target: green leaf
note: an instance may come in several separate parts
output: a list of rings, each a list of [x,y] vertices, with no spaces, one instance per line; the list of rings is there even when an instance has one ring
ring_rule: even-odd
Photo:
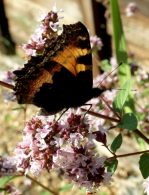
[[[149,95],[149,88],[144,88],[144,89],[139,96],[141,98],[148,97]]]
[[[127,63],[127,52],[126,43],[123,30],[121,18],[120,13],[119,7],[118,0],[111,0],[110,3],[111,7],[112,21],[113,28],[114,42],[116,53],[117,61],[119,65],[122,62]]]
[[[108,195],[109,193],[104,191],[100,191],[100,195]]]
[[[48,191],[43,191],[39,194],[42,195],[52,195],[54,193],[46,192]]]
[[[102,64],[101,69],[106,72],[109,71],[111,71],[111,63],[110,65],[109,60],[105,59],[106,60],[102,60],[101,63]]]
[[[6,123],[9,123],[11,121],[12,117],[12,115],[8,113],[6,114],[4,119]]]
[[[131,73],[130,66],[128,63],[128,58],[126,42],[121,19],[119,5],[118,0],[110,0],[111,9],[112,23],[113,29],[114,45],[115,49],[116,57],[118,64],[121,64],[118,69],[118,75],[119,85],[122,87],[126,81],[131,79]],[[124,107],[124,111],[125,113],[129,111],[129,112],[133,112],[134,111],[134,107],[133,98],[132,94],[129,94],[128,97],[128,101],[129,107]],[[117,111],[120,112],[121,109],[119,107]]]
[[[126,83],[125,82],[131,79],[130,65],[127,63],[121,63],[120,67],[119,65],[118,73],[118,77],[120,86],[122,86]]]
[[[126,113],[125,115],[124,113],[123,119],[122,117],[120,124],[119,122],[118,127],[125,129],[130,130],[132,131],[136,129],[138,124],[138,121],[136,117],[133,113]]]
[[[116,55],[116,57],[118,64],[123,63],[119,68],[118,74],[119,80],[120,85],[122,85],[128,80],[126,79],[130,79],[131,75],[130,66],[128,64],[128,57],[126,44],[125,37],[122,24],[120,13],[119,5],[118,0],[110,0],[111,10],[112,22],[113,30],[114,44]]]
[[[62,192],[67,191],[69,191],[71,188],[72,190],[73,184],[65,184],[64,186],[60,188],[61,193]]]
[[[145,154],[141,155],[139,162],[139,167],[143,177],[145,180],[149,175],[149,153],[143,153]]]
[[[114,152],[118,151],[116,150],[119,149],[122,143],[122,135],[120,134],[118,134],[117,138],[116,136],[111,145],[111,150]]]
[[[116,170],[117,169],[118,161],[117,159],[113,159],[111,160],[106,162],[107,171],[113,174]]]
[[[25,108],[25,106],[19,106],[11,109],[14,111],[17,110],[24,110]]]
[[[117,112],[121,113],[124,105],[126,101],[131,90],[131,83],[129,79],[124,85],[115,98],[113,102],[113,109]]]
[[[11,180],[17,176],[5,176],[1,178],[0,179],[0,188],[2,188]]]

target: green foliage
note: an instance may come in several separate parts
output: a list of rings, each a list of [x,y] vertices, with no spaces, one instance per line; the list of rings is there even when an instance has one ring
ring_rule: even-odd
[[[132,131],[136,129],[138,124],[138,121],[136,117],[133,113],[127,113],[125,114],[124,114],[123,118],[122,118],[120,123],[119,123],[118,127]]]
[[[67,184],[69,183],[66,184],[62,187],[61,187],[59,191],[63,192],[71,190],[73,186],[73,184]]]
[[[120,13],[119,7],[118,0],[112,0],[110,1],[111,5],[111,10],[113,30],[113,34],[115,50],[117,60],[118,64],[122,64],[121,65],[119,68],[118,76],[119,78],[120,86],[122,86],[127,80],[131,78],[130,66],[128,64],[128,59],[126,43],[123,28]]]
[[[148,97],[149,95],[149,88],[144,88],[144,89],[140,95],[140,98]],[[149,82],[149,81],[148,80],[148,82]]]
[[[113,102],[113,109],[117,112],[122,113],[124,105],[127,99],[131,89],[131,83],[129,79],[124,85],[115,98]]]
[[[19,106],[18,106],[12,109],[13,111],[18,110],[24,110],[25,108],[25,106],[21,106],[23,105]]]
[[[6,114],[4,119],[6,123],[9,123],[10,122],[12,118],[11,114],[7,113],[9,114]]]
[[[52,193],[45,191],[43,191],[39,194],[42,195],[52,195]]]
[[[122,135],[120,134],[117,135],[119,136],[116,136],[111,145],[111,150],[114,152],[116,152],[120,147],[122,143]]]
[[[102,191],[98,194],[101,195],[109,195],[109,193]]]
[[[130,68],[129,64],[125,63],[122,63],[119,67],[118,75],[119,81],[120,86],[123,86],[127,80],[131,80],[131,77]]]
[[[116,170],[118,165],[118,160],[117,159],[113,159],[111,160],[106,162],[107,171],[113,174]]]
[[[102,64],[101,69],[106,72],[111,71],[111,63],[110,65],[109,60],[106,59],[101,61]]]
[[[5,177],[1,177],[0,180],[0,188],[4,188],[6,184],[8,184],[11,180],[15,178],[17,176],[3,176]]]
[[[116,53],[116,57],[119,64],[123,62],[123,63],[127,63],[127,51],[125,39],[122,25],[122,21],[121,20],[119,7],[118,2],[117,0],[113,0],[109,1],[111,2],[111,8],[112,18],[113,28],[114,42]]]
[[[139,167],[143,177],[145,180],[149,175],[149,153],[143,153],[145,154],[141,155],[139,162]]]

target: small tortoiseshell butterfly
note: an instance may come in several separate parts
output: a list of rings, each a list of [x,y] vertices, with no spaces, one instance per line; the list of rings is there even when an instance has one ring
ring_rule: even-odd
[[[17,99],[19,104],[33,104],[43,109],[50,114],[54,114],[64,109],[79,107],[84,104],[93,97],[97,97],[104,91],[98,88],[93,88],[92,67],[92,60],[91,49],[88,31],[84,25],[80,22],[70,25],[63,25],[63,32],[56,39],[51,41],[45,49],[44,54],[32,57],[24,66],[21,70],[13,71],[16,76],[16,83],[14,89]]]

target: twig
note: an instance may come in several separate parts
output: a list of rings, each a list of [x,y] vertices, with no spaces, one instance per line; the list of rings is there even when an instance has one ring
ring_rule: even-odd
[[[116,118],[106,116],[92,111],[88,111],[88,114],[92,115],[93,116],[101,118],[115,122],[119,123],[121,121],[118,119],[114,119]],[[136,129],[137,130],[132,131],[141,138],[147,143],[149,144],[149,140],[140,130]],[[87,111],[86,109],[82,108],[80,109],[83,111]]]
[[[27,174],[25,175],[24,174],[23,172],[18,172],[18,175],[15,175],[12,179],[18,178],[19,177],[26,176],[27,178],[31,180],[31,181],[35,183],[47,191],[54,195],[58,195],[58,193],[57,193],[44,185],[36,180],[32,177]],[[0,188],[0,190],[2,189],[4,188]]]
[[[42,187],[42,188],[55,195],[57,195],[59,194],[54,191],[50,189],[38,181],[36,180],[32,177],[27,174],[26,177],[28,178],[38,185]]]
[[[0,85],[2,86],[13,90],[14,88],[14,86],[3,81],[0,81]]]
[[[138,155],[144,153],[149,152],[149,150],[146,150],[138,152],[123,154],[121,155],[115,155],[112,157],[108,158],[108,160],[110,160],[114,158],[120,158],[129,156]]]
[[[134,132],[135,134],[142,138],[145,142],[149,144],[149,139],[139,130],[137,128]]]
[[[12,179],[19,177],[26,176],[27,178],[31,180],[31,181],[35,183],[47,191],[54,195],[58,195],[58,193],[57,193],[44,185],[38,181],[36,180],[32,177],[27,174],[25,175],[24,174],[23,172],[19,172],[19,174],[14,176],[14,178]]]
[[[87,109],[81,108],[82,111],[88,111],[87,113],[96,117],[102,118],[108,120],[115,122],[117,122],[117,123],[121,121],[118,119],[114,119],[116,118],[106,116],[92,111],[89,111]]]
[[[120,119],[120,117],[113,109],[109,104],[104,98],[105,97],[101,96],[100,97],[107,107]]]

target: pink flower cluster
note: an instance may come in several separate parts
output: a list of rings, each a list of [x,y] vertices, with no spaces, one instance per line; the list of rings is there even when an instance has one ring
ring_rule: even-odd
[[[16,167],[16,162],[14,157],[4,157],[0,156],[0,177],[2,176],[6,176],[15,175],[17,170]]]
[[[63,18],[58,16],[58,12],[62,12],[60,11],[62,10],[58,11],[57,12],[55,8],[54,10],[49,12],[44,18],[42,21],[42,22],[38,29],[37,28],[35,34],[32,35],[30,41],[29,39],[28,43],[23,45],[22,47],[24,50],[27,56],[36,56],[38,54],[42,54],[44,50],[45,45],[48,39],[49,40],[51,39],[55,36],[57,36],[57,31],[62,28],[59,25],[59,19]]]
[[[127,6],[125,12],[126,12],[126,16],[130,17],[134,15],[138,10],[138,5],[134,2],[130,2]]]
[[[52,169],[62,169],[66,177],[81,187],[86,187],[90,192],[101,185],[99,184],[109,181],[111,176],[105,169],[104,164],[106,157],[99,157],[95,151],[95,147],[94,140],[100,141],[101,133],[97,132],[91,132],[91,128],[88,122],[84,116],[78,115],[71,113],[70,116],[67,116],[64,121],[59,122],[57,121],[51,121],[49,117],[41,116],[33,117],[26,125],[23,131],[23,141],[18,144],[15,150],[17,161],[17,169],[25,173],[32,172],[36,177],[41,173],[44,168],[48,171]]]
[[[5,186],[6,195],[7,194],[16,195],[20,195],[23,193],[20,191],[21,190],[17,188],[11,183]]]
[[[7,90],[3,89],[2,92],[3,97],[5,101],[15,101],[16,99],[16,95],[15,97],[14,92],[11,92]],[[3,79],[3,81],[9,84],[15,85],[14,84],[14,77],[15,77],[13,73],[14,72],[8,71],[6,72],[5,73]]]
[[[43,38],[36,36],[38,35],[32,35],[31,39],[29,40],[27,44],[23,44],[22,47],[25,52],[27,56],[36,56],[38,52],[38,54],[39,54],[43,52],[44,47],[45,43],[45,39],[41,39]]]
[[[95,36],[90,36],[90,41],[92,50],[101,50],[101,49],[103,45],[102,40],[101,42],[100,36],[99,38],[96,34]]]
[[[14,84],[14,79],[15,75],[12,73],[14,72],[8,71],[6,72],[5,72],[3,81],[9,84]]]
[[[144,191],[147,195],[149,195],[149,177],[147,177],[144,181],[143,183]]]

